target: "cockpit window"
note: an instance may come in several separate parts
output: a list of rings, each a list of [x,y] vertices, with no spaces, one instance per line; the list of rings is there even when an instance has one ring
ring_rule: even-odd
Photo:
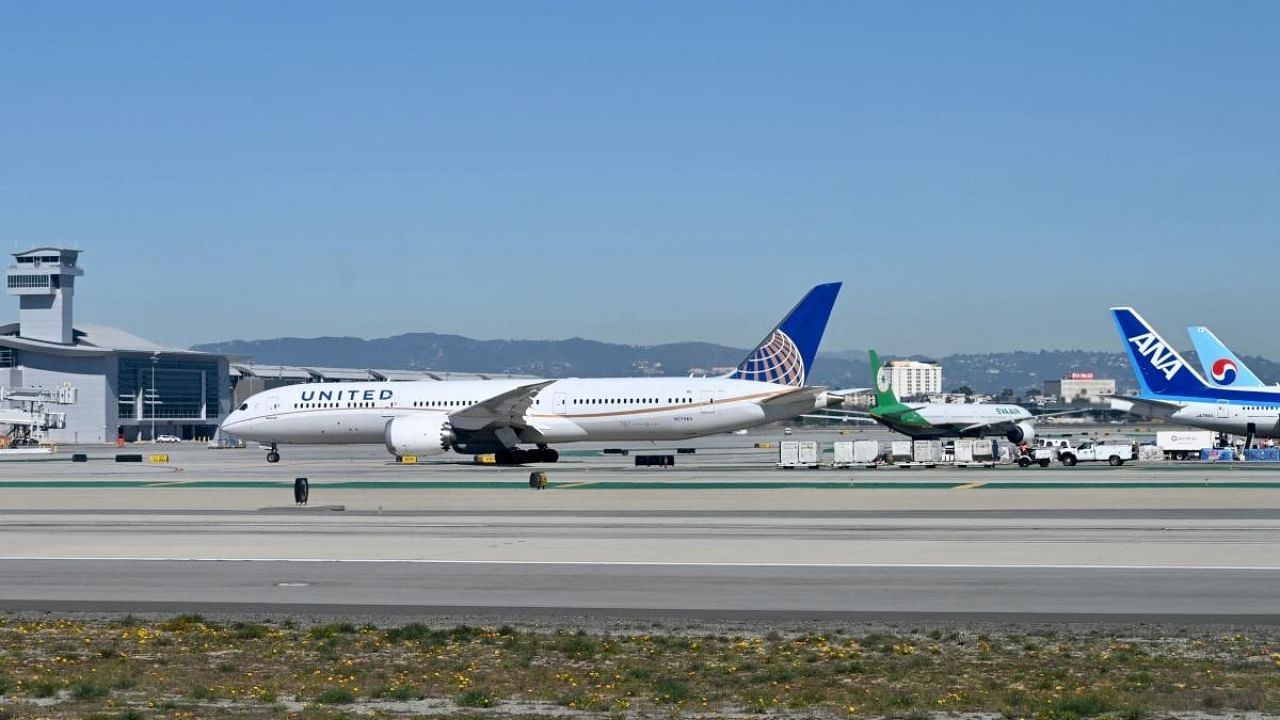
[[[246,402],[240,406],[239,409],[240,411],[244,411],[248,409],[250,405]]]

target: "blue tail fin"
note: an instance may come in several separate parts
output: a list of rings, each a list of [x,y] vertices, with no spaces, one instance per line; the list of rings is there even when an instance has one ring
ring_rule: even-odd
[[[1139,383],[1144,394],[1171,395],[1192,395],[1203,392],[1207,387],[1204,381],[1168,343],[1132,308],[1122,307],[1110,309],[1123,340]]]
[[[815,286],[804,297],[740,364],[730,378],[797,386],[804,385],[808,377],[829,317],[842,283],[837,282]]]
[[[1200,326],[1188,327],[1188,332],[1201,365],[1206,380],[1212,385],[1219,387],[1252,388],[1267,387],[1249,368],[1206,327]]]

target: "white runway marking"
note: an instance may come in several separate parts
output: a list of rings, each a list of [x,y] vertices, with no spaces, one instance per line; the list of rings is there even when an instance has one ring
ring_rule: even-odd
[[[586,561],[399,559],[350,558],[344,559],[314,558],[226,557],[142,557],[78,556],[0,556],[0,561],[92,561],[165,562],[288,563],[313,564],[327,563],[356,564],[480,565],[622,567],[704,567],[727,568],[813,568],[836,569],[952,569],[1099,570],[1132,571],[1155,570],[1280,572],[1280,566],[1208,565],[1170,565],[1026,563],[985,564],[979,563],[826,563],[780,562],[753,563],[747,562],[668,562],[646,561]]]

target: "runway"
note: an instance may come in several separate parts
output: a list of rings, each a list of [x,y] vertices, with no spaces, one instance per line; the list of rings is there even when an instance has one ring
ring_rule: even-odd
[[[938,621],[957,619],[1040,622],[1179,622],[1274,624],[1280,620],[1274,601],[1280,570],[1200,569],[997,567],[791,566],[782,565],[487,563],[126,561],[4,561],[0,563],[7,584],[0,606],[9,610],[295,613],[396,616],[442,614],[500,618],[551,615],[709,619]]]
[[[1194,465],[1113,468],[783,472],[738,437],[713,438],[675,472],[632,468],[616,457],[584,454],[547,469],[559,485],[537,492],[523,482],[530,468],[483,468],[455,462],[403,468],[390,464],[366,448],[291,449],[280,466],[265,466],[256,452],[179,448],[168,465],[123,467],[106,463],[0,463],[0,609],[382,615],[543,616],[715,619],[989,620],[1280,624],[1280,468]],[[293,475],[312,478],[311,506],[289,505]]]

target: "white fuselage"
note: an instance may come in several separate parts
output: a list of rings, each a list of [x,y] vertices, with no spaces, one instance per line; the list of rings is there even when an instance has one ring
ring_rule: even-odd
[[[824,405],[826,397],[803,393],[771,402],[764,402],[796,389],[786,385],[721,378],[558,379],[539,392],[515,431],[521,443],[549,444],[588,441],[678,440],[750,427],[799,415]],[[336,444],[383,443],[386,424],[394,418],[420,413],[454,413],[535,380],[504,380],[318,383],[287,386],[255,394],[223,421],[221,431],[238,438],[272,444]]]
[[[1018,405],[974,403],[931,403],[917,410],[917,414],[935,426],[952,426],[995,425],[1001,423],[1013,423],[1030,420],[1034,417],[1028,410]]]
[[[1174,400],[1184,406],[1175,411],[1166,413],[1154,412],[1149,414],[1162,417],[1173,423],[1237,435],[1246,435],[1253,432],[1257,438],[1280,438],[1280,401],[1201,401],[1185,398]],[[1125,401],[1116,401],[1112,403],[1122,409],[1130,409],[1124,407]],[[1139,408],[1134,408],[1131,412],[1148,414]]]

